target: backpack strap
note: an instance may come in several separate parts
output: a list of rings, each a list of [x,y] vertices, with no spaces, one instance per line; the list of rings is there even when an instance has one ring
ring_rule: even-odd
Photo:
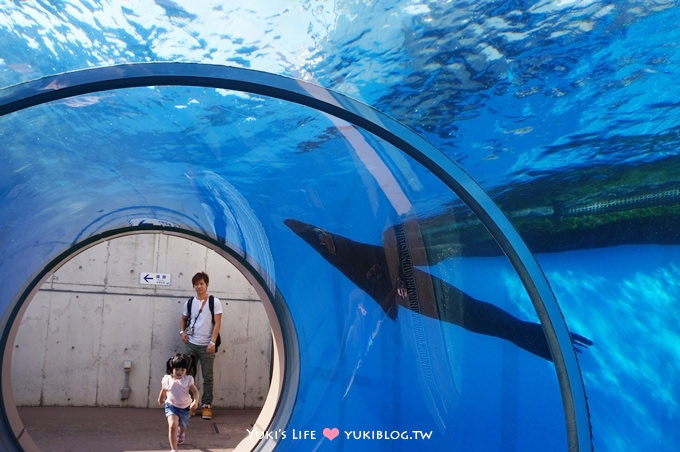
[[[214,315],[214,298],[211,294],[209,297],[209,307],[211,312],[213,325],[215,324]],[[215,342],[216,346],[215,347],[216,353],[218,349],[218,348],[221,344],[221,336],[219,332],[217,338]]]
[[[192,297],[188,299],[187,304],[187,314],[188,312],[187,319],[187,323],[185,326],[185,328],[190,326],[191,318],[191,311],[193,299],[195,297]]]
[[[214,324],[215,323],[214,318],[214,298],[211,294],[209,297],[209,308],[211,313],[212,319],[212,323]],[[190,297],[192,298],[189,298],[187,303],[188,321],[190,321],[191,317],[191,310],[193,299],[195,297]]]

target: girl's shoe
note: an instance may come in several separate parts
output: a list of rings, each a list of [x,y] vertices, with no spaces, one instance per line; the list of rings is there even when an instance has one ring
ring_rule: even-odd
[[[185,433],[178,433],[177,443],[179,444],[183,444],[185,440]]]

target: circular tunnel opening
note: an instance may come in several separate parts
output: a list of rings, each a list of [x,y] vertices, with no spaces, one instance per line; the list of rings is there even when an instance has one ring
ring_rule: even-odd
[[[3,385],[3,407],[21,446],[26,451],[70,449],[92,438],[110,435],[119,447],[127,447],[117,431],[108,431],[105,425],[89,422],[70,425],[62,419],[89,418],[87,411],[62,417],[58,409],[121,408],[154,408],[166,359],[184,348],[176,332],[183,305],[192,294],[191,276],[204,270],[210,277],[209,293],[220,299],[224,311],[221,332],[223,346],[216,352],[213,406],[217,420],[221,411],[239,412],[236,420],[220,426],[223,431],[212,439],[213,446],[244,451],[253,450],[260,438],[246,433],[255,427],[264,430],[269,426],[279,405],[285,377],[286,349],[283,330],[269,290],[262,285],[263,279],[228,250],[193,234],[143,231],[115,234],[70,248],[47,267],[40,278],[30,285],[11,326],[4,353],[3,375],[12,375]],[[201,371],[196,374],[197,386],[202,390]],[[151,417],[163,417],[160,410]]]
[[[462,169],[412,131],[365,105],[309,83],[246,70],[209,65],[153,64],[87,70],[28,83],[7,92],[0,104],[0,115],[25,110],[8,118],[6,129],[12,132],[14,198],[25,201],[36,216],[35,247],[46,256],[55,248],[43,239],[56,232],[62,241],[83,240],[130,221],[130,211],[138,210],[151,217],[171,219],[217,244],[230,241],[242,263],[276,267],[276,283],[290,304],[277,301],[278,291],[272,298],[284,331],[293,332],[292,321],[284,319],[288,308],[301,344],[300,370],[304,391],[293,411],[292,392],[278,405],[276,426],[294,426],[319,430],[340,420],[357,429],[376,420],[364,404],[374,399],[391,424],[408,422],[414,409],[391,394],[405,395],[418,404],[417,412],[441,430],[437,440],[445,444],[468,432],[470,425],[449,420],[466,410],[454,381],[474,367],[447,347],[439,347],[422,333],[438,338],[437,344],[465,344],[454,325],[465,326],[446,299],[423,301],[407,297],[419,283],[408,282],[394,289],[404,300],[399,316],[363,283],[365,275],[332,262],[340,242],[375,253],[409,277],[451,257],[451,282],[432,289],[460,294],[455,285],[474,258],[456,238],[458,220],[449,207],[462,204],[499,245],[498,255],[506,255],[535,310],[532,329],[541,339],[540,366],[543,372],[552,352],[562,395],[569,444],[589,448],[588,415],[580,375],[568,332],[555,299],[533,256],[495,204]],[[23,183],[37,172],[24,164],[24,147],[34,149],[41,173],[59,168],[59,191],[47,177]],[[504,400],[505,390],[496,392],[494,401],[482,405],[504,435],[513,436],[492,407]],[[286,369],[297,369],[296,353],[286,353]],[[560,410],[551,410],[551,428],[560,423]],[[415,370],[420,380],[415,384],[403,377]],[[92,141],[100,144],[105,152],[88,152]],[[41,131],[39,139],[28,139],[28,128]],[[475,391],[467,391],[467,402],[476,407]],[[422,252],[411,256],[402,249],[412,246]],[[263,242],[269,255],[253,254]],[[516,417],[513,404],[506,404],[510,416]],[[298,340],[295,334],[283,335],[283,340]],[[487,439],[475,432],[473,442]],[[493,354],[484,354],[493,368]],[[436,281],[425,274],[426,286]],[[72,98],[101,91],[98,96]],[[489,393],[479,384],[473,389]],[[30,265],[36,259],[22,256]]]

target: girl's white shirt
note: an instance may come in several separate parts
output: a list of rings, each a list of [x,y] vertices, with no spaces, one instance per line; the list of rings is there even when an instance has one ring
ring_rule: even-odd
[[[190,390],[191,386],[194,384],[194,380],[192,376],[186,373],[181,379],[176,379],[171,375],[166,374],[162,380],[162,388],[167,390],[166,398],[166,402],[169,403],[178,408],[184,409],[190,406],[192,401]]]

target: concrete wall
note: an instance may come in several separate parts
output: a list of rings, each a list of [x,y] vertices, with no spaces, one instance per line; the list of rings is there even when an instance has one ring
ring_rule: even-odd
[[[114,239],[89,248],[66,263],[51,276],[31,302],[22,320],[14,347],[12,366],[12,383],[16,404],[22,406],[114,406],[155,407],[166,361],[171,355],[184,349],[179,334],[179,321],[183,304],[194,293],[190,278],[198,271],[206,271],[210,277],[209,292],[223,301],[224,312],[221,330],[222,344],[215,362],[214,406],[233,408],[262,407],[269,387],[272,346],[270,326],[263,306],[253,288],[239,271],[221,256],[199,244],[176,236],[161,234],[137,234]],[[171,286],[139,283],[142,271],[170,274]],[[121,400],[121,390],[125,385],[124,361],[132,362],[129,378],[130,394],[128,400]],[[201,390],[200,371],[197,381]]]

